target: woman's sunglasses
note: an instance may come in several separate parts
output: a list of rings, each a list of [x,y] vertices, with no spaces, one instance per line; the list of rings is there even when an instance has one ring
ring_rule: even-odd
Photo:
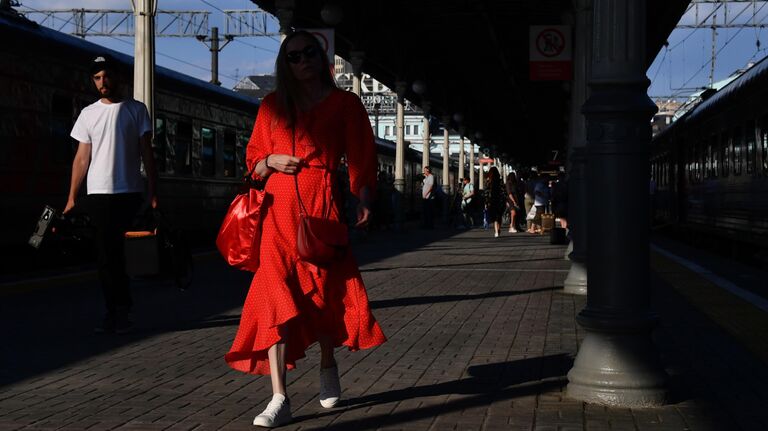
[[[307,60],[312,59],[316,56],[318,52],[315,46],[309,45],[301,50],[297,50],[291,51],[286,52],[286,58],[288,62],[294,64],[298,64],[301,60],[302,54]]]

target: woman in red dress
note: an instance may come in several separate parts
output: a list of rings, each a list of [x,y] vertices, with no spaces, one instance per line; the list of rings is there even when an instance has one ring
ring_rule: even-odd
[[[346,155],[351,193],[359,198],[356,227],[366,225],[370,215],[369,205],[376,182],[377,163],[373,134],[366,112],[357,95],[337,89],[331,75],[329,62],[318,40],[308,32],[295,32],[287,37],[282,44],[276,60],[277,89],[262,101],[247,149],[246,160],[249,167],[256,165],[255,174],[266,179],[265,211],[260,248],[260,265],[254,276],[243,309],[239,328],[232,346],[224,358],[233,369],[252,374],[270,374],[274,396],[266,409],[254,419],[254,425],[269,427],[279,426],[291,421],[290,404],[286,394],[285,374],[315,341],[321,346],[320,403],[325,408],[335,407],[341,395],[334,349],[343,345],[352,350],[371,348],[387,340],[369,308],[367,294],[356,262],[348,248],[342,259],[322,268],[307,264],[299,258],[296,247],[299,211],[295,177],[303,204],[310,216],[339,220],[341,212],[336,176],[341,157]]]

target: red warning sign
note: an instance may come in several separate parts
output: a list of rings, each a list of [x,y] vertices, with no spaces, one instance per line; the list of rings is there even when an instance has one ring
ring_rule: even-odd
[[[557,25],[555,26],[530,26],[529,38],[530,60],[530,80],[572,80],[572,35],[570,26]]]

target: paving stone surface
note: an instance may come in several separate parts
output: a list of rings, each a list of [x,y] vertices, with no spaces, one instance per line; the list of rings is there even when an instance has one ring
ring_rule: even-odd
[[[549,245],[547,238],[522,234],[492,238],[488,231],[410,231],[403,233],[376,232],[355,245],[374,313],[390,340],[378,348],[356,352],[337,350],[344,401],[341,407],[327,410],[319,406],[319,348],[313,345],[288,378],[295,421],[281,430],[534,430],[538,431],[613,430],[768,430],[768,368],[661,279],[652,275],[653,306],[661,316],[654,338],[670,378],[670,403],[657,409],[626,409],[587,405],[566,397],[567,374],[584,332],[574,321],[587,299],[561,292],[570,262],[563,259],[565,247]],[[91,332],[99,317],[101,300],[95,282],[79,282],[49,289],[0,296],[0,430],[251,430],[253,416],[262,410],[271,396],[268,378],[245,375],[229,369],[222,359],[234,336],[249,279],[247,274],[228,268],[215,256],[198,262],[193,288],[182,293],[161,279],[135,282],[137,331],[125,336],[97,336]]]

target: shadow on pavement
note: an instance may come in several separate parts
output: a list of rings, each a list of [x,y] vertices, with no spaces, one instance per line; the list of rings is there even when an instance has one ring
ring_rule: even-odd
[[[515,398],[552,391],[559,391],[567,382],[566,375],[573,363],[573,358],[564,354],[560,354],[507,362],[473,366],[469,367],[467,371],[470,377],[454,381],[422,386],[409,387],[350,399],[344,402],[345,412],[370,407],[375,405],[400,402],[413,399],[449,395],[462,395],[440,404],[426,405],[416,408],[389,413],[374,415],[366,415],[364,419],[344,420],[344,415],[337,411],[312,415],[296,416],[294,422],[330,415],[340,415],[341,420],[330,425],[325,429],[367,429],[372,423],[377,428],[383,428],[405,422],[411,422],[444,414]]]
[[[236,326],[239,322],[239,312],[248,290],[252,274],[228,267],[218,255],[197,262],[192,288],[181,292],[166,281],[136,280],[131,284],[135,305],[132,316],[137,328],[132,333],[124,335],[98,335],[93,333],[94,326],[102,320],[103,301],[97,281],[81,279],[35,290],[13,293],[0,293],[0,388],[45,373],[64,368],[71,364],[165,333],[215,327]],[[359,262],[365,264],[419,248],[434,241],[439,241],[458,233],[457,231],[436,229],[429,232],[414,230],[396,233],[376,232],[352,247]]]
[[[392,307],[400,307],[427,304],[460,301],[512,296],[547,291],[562,290],[563,286],[556,286],[554,287],[536,288],[536,289],[497,291],[479,294],[431,296],[402,298],[370,301],[370,305],[372,309],[378,309]]]

